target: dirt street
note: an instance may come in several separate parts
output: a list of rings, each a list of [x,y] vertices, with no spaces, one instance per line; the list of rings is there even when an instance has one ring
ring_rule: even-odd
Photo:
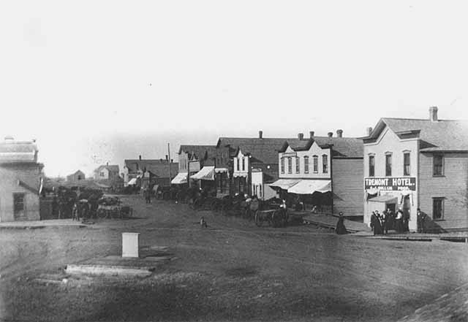
[[[113,219],[100,220],[86,228],[54,227],[39,229],[0,229],[0,320],[9,321],[293,321],[396,321],[468,282],[468,244],[439,241],[428,242],[383,240],[350,235],[338,236],[331,231],[303,225],[291,226],[285,228],[259,227],[247,220],[208,212],[195,212],[186,205],[167,201],[154,201],[148,206],[141,196],[123,197],[134,207],[136,219],[120,220]],[[92,258],[109,255],[121,255],[121,232],[140,232],[140,246],[167,246],[174,259],[158,265],[150,277],[134,278],[67,276],[64,271],[65,265],[78,263]],[[202,215],[207,220],[208,228],[202,229],[198,223]]]

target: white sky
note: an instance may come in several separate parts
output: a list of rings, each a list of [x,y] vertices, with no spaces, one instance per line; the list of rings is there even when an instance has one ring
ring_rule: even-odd
[[[332,1],[272,1],[221,1],[52,1],[1,1],[0,9],[0,136],[11,135],[18,139],[37,139],[41,161],[45,163],[46,174],[64,176],[80,169],[89,173],[100,163],[110,162],[122,165],[124,158],[164,158],[170,142],[173,159],[180,144],[215,144],[218,136],[257,136],[262,129],[265,137],[294,137],[299,133],[314,130],[318,136],[342,127],[345,136],[364,136],[366,127],[375,125],[380,117],[427,118],[429,106],[438,106],[441,119],[468,119],[468,25],[466,1]]]

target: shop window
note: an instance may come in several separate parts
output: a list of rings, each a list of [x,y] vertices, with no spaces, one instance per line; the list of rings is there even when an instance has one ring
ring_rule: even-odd
[[[23,193],[14,193],[13,195],[14,209],[14,213],[15,215],[24,211],[25,209],[25,194]]]
[[[433,198],[433,220],[443,220],[444,218],[444,199],[446,198]]]
[[[290,173],[291,175],[292,171],[292,157],[288,157],[288,173]]]
[[[385,166],[386,164],[385,171],[385,175],[388,176],[392,176],[392,154],[386,154],[385,157]]]
[[[300,158],[298,157],[295,158],[296,164],[296,173],[299,174],[300,172],[300,160],[299,162]]]
[[[404,164],[404,176],[409,176],[411,172],[410,161],[410,153],[406,152],[403,154]]]
[[[318,156],[314,155],[313,158],[313,171],[314,173],[318,173]]]
[[[374,177],[375,175],[375,156],[373,155],[369,155],[369,177]]]
[[[441,155],[434,155],[433,160],[433,176],[442,176],[444,175],[443,166],[443,156]]]
[[[284,174],[285,172],[285,158],[283,157],[282,156],[280,161],[281,165],[281,173]]]
[[[328,155],[324,154],[323,156],[322,154],[323,171],[323,173],[328,173]]]
[[[309,158],[308,156],[304,156],[304,173],[307,173],[305,174],[309,173]]]

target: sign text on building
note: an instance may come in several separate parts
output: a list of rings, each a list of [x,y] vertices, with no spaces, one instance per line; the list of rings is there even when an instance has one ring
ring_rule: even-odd
[[[369,189],[388,190],[398,191],[399,190],[411,190],[416,191],[416,177],[389,177],[387,178],[365,178],[365,190]]]

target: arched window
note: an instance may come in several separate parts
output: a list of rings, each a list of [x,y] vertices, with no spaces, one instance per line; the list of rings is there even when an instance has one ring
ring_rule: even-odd
[[[328,155],[324,154],[323,156],[322,154],[323,171],[323,173],[328,173]]]
[[[300,158],[296,156],[295,161],[296,159],[296,173],[299,174],[300,172]]]
[[[319,156],[315,155],[313,157],[313,171],[314,173],[318,173],[318,157]]]
[[[284,175],[285,171],[285,158],[283,157],[281,157],[281,173],[283,173]]]
[[[292,171],[292,157],[288,157],[288,173],[290,173],[291,175]]]
[[[304,156],[304,173],[307,173],[305,174],[309,173],[309,158],[308,156]]]

